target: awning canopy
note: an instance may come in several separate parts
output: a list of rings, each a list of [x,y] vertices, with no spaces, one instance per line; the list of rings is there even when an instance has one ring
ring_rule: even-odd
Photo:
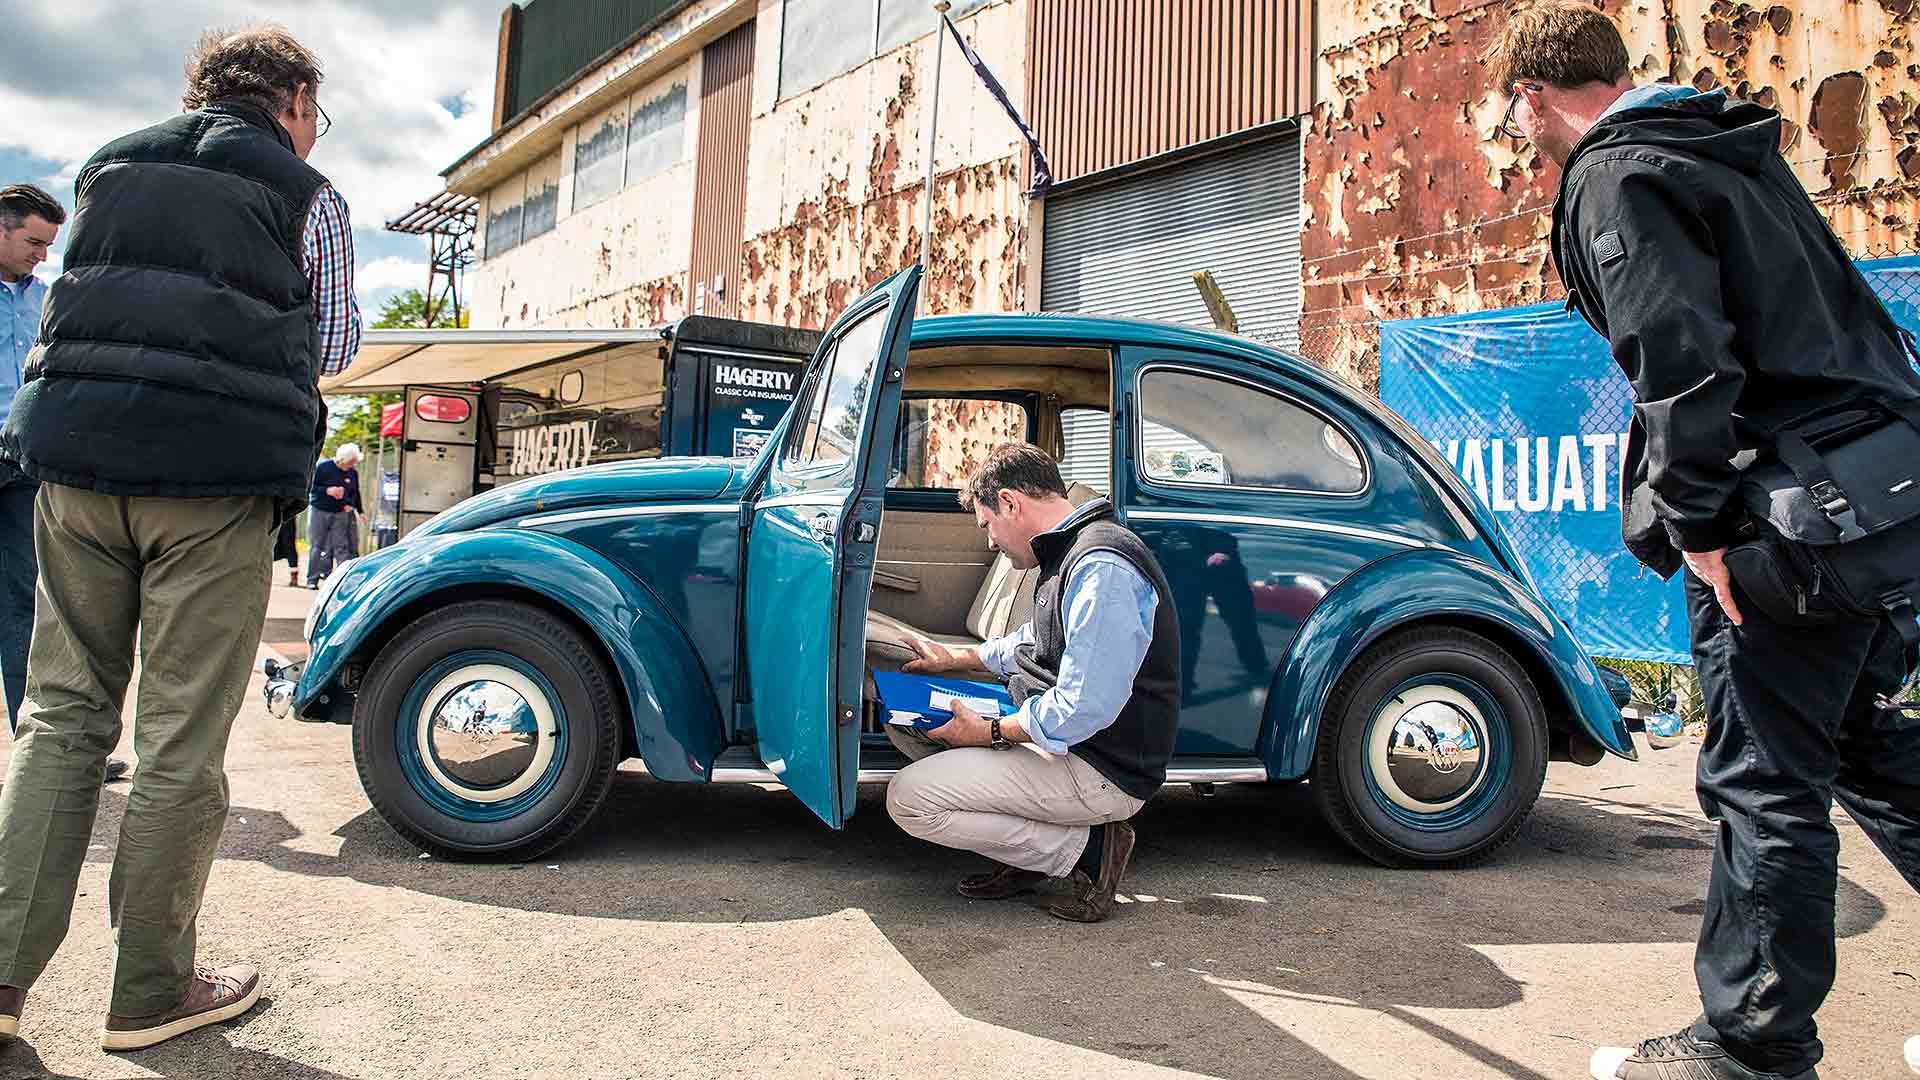
[[[321,380],[319,387],[323,394],[360,394],[398,390],[410,385],[467,386],[552,362],[596,352],[613,346],[662,341],[664,332],[658,327],[632,330],[550,330],[504,331],[454,329],[436,330],[366,330],[359,353],[346,371]]]

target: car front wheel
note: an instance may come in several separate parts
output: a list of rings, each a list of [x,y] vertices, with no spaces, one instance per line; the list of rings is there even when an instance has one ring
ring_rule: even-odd
[[[517,860],[531,859],[569,839],[597,810],[609,791],[621,743],[613,682],[593,645],[575,628],[539,607],[509,601],[487,600],[453,604],[418,617],[383,648],[369,668],[354,707],[353,741],[356,766],[374,809],[403,837],[436,856]]]
[[[1381,864],[1397,867],[1459,866],[1480,860],[1514,836],[1534,804],[1544,782],[1550,737],[1543,704],[1524,668],[1502,647],[1472,631],[1435,627],[1396,633],[1368,649],[1338,682],[1323,715],[1311,780],[1316,800],[1329,824],[1356,849]]]

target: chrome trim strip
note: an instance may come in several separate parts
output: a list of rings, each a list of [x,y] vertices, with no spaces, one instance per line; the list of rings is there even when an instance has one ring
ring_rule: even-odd
[[[527,528],[572,522],[654,516],[685,513],[737,513],[738,504],[730,502],[711,502],[707,503],[648,504],[556,513],[523,518],[517,522],[518,527]]]
[[[1245,766],[1226,766],[1187,768],[1169,767],[1167,774],[1167,783],[1263,783],[1271,779],[1264,765],[1252,763]]]
[[[761,509],[792,506],[837,506],[849,502],[850,496],[846,489],[831,489],[824,491],[808,491],[794,492],[761,500],[754,504],[754,509]]]
[[[1409,537],[1352,526],[1293,518],[1245,515],[1229,515],[1198,511],[1170,510],[1130,510],[1125,513],[1126,520],[1163,521],[1187,521],[1257,525],[1370,539],[1411,548],[1433,547],[1430,543]]]
[[[1169,768],[1166,784],[1187,783],[1259,783],[1268,781],[1269,774],[1263,765],[1251,764],[1245,766],[1227,766],[1187,768]],[[724,766],[712,769],[708,782],[722,784],[778,783],[778,778],[767,768]],[[899,770],[888,768],[861,768],[858,773],[858,784],[883,783],[891,779]]]

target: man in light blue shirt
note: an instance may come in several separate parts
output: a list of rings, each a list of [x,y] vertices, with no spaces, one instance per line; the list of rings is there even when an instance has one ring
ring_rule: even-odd
[[[45,260],[67,215],[65,209],[48,193],[26,184],[0,188],[0,425],[5,420],[20,386],[27,355],[37,340],[47,286],[33,274],[36,267]],[[16,722],[23,701],[37,571],[33,537],[34,503],[38,483],[0,461],[0,673],[10,729]]]
[[[1006,681],[1017,709],[1006,716],[984,717],[956,701],[950,722],[924,735],[890,728],[894,743],[917,760],[895,777],[888,792],[888,811],[906,832],[942,845],[981,852],[997,862],[992,871],[962,879],[958,891],[973,899],[1001,899],[1025,892],[1049,877],[1071,877],[1075,894],[1049,906],[1052,915],[1090,923],[1108,916],[1135,843],[1129,820],[1163,784],[1178,725],[1181,654],[1177,613],[1164,575],[1148,547],[1115,520],[1111,502],[1097,498],[1075,509],[1053,459],[1032,445],[1010,444],[995,449],[961,496],[994,547],[1021,569],[1038,569],[1033,618],[1013,633],[959,651],[924,639],[912,643],[919,657],[903,670],[921,673],[989,670]]]

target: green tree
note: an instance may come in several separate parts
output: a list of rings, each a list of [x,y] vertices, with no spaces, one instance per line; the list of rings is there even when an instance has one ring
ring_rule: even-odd
[[[372,325],[376,329],[426,328],[427,299],[421,290],[409,289],[395,294],[386,300]],[[468,326],[468,313],[462,310],[457,326],[464,327]]]

